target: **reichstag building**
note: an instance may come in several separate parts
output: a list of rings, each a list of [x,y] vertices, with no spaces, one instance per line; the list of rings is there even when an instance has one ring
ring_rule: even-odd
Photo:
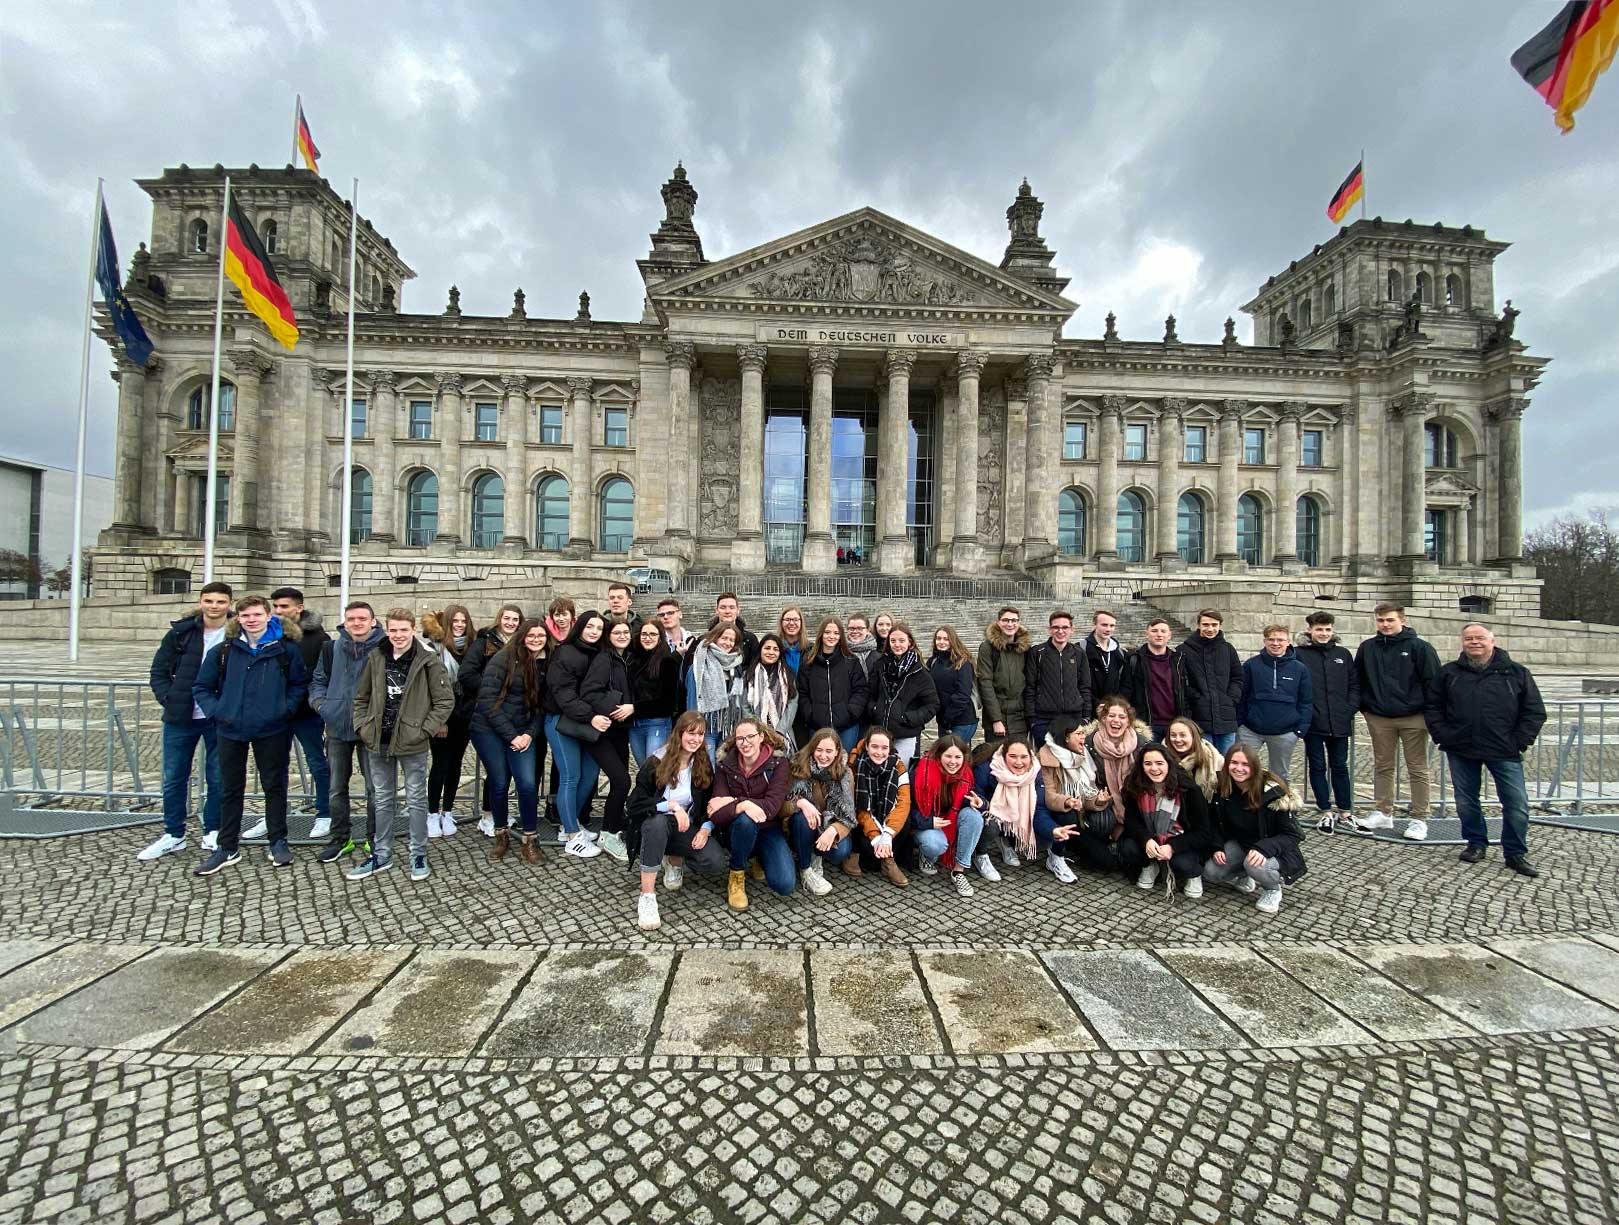
[[[362,220],[355,284],[347,279],[347,205],[310,171],[232,169],[231,186],[271,253],[303,328],[296,350],[284,351],[227,291],[217,527],[219,576],[256,587],[288,581],[319,591],[337,574],[342,499],[350,500],[356,583],[548,577],[564,588],[570,567],[596,576],[638,565],[711,571],[1034,576],[1061,583],[1103,574],[1147,585],[1259,573],[1347,599],[1465,595],[1533,612],[1539,595],[1521,556],[1521,418],[1546,359],[1527,356],[1493,284],[1493,260],[1507,245],[1471,228],[1359,219],[1273,275],[1241,309],[1254,319],[1254,341],[1180,337],[1173,317],[1125,339],[1110,314],[1104,336],[1063,338],[1076,304],[1039,229],[1044,206],[1024,182],[1005,211],[1010,241],[995,264],[867,207],[720,259],[708,259],[699,234],[696,187],[681,166],[662,187],[663,217],[638,268],[646,289],[642,317],[625,322],[594,319],[585,293],[573,318],[531,318],[519,289],[506,316],[463,315],[455,287],[442,307],[414,314],[401,307],[412,270],[384,236]],[[223,169],[179,166],[140,183],[154,203],[150,240],[132,261],[127,290],[158,350],[144,368],[120,362],[115,521],[95,558],[98,593],[184,592],[200,583],[213,318]],[[354,395],[344,404],[346,312],[356,303]],[[353,433],[353,481],[342,485],[343,430]]]

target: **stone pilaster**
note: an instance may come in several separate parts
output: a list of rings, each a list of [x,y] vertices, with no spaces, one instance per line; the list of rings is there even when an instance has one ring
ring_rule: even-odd
[[[143,471],[142,439],[144,428],[147,373],[145,368],[121,356],[113,376],[119,385],[116,445],[113,529],[126,532],[142,530],[142,490],[148,475]]]
[[[958,573],[972,574],[981,572],[986,568],[983,550],[977,538],[978,504],[977,500],[980,378],[986,355],[972,351],[957,352],[954,369],[957,384],[954,503],[954,529],[950,555],[951,568]]]
[[[503,400],[503,424],[506,449],[506,469],[504,489],[504,527],[502,544],[517,549],[526,548],[528,541],[528,526],[534,514],[528,488],[527,449],[529,408],[526,391],[527,379],[521,375],[507,375],[502,378]]]
[[[1156,544],[1156,560],[1161,570],[1173,570],[1184,566],[1178,550],[1178,490],[1181,453],[1184,443],[1183,421],[1188,401],[1183,397],[1168,397],[1163,403],[1158,425]]]
[[[1026,442],[1025,524],[1022,555],[1025,567],[1055,555],[1060,434],[1052,404],[1052,374],[1055,358],[1050,354],[1032,354],[1025,361],[1025,376],[1028,388]]]
[[[173,475],[167,457],[175,422],[172,414],[163,410],[161,381],[162,359],[154,354],[146,363],[145,396],[140,456],[142,467],[139,522],[158,534],[173,530],[167,518],[171,512]]]
[[[235,374],[236,393],[232,475],[228,501],[228,522],[231,531],[254,532],[261,530],[259,499],[260,475],[259,430],[260,383],[274,369],[274,362],[254,348],[244,347],[231,350],[228,355]]]
[[[591,394],[593,382],[589,377],[574,377],[567,380],[570,395],[569,418],[571,446],[568,555],[584,559],[591,555],[593,544],[592,528],[593,494],[592,444],[594,427]],[[687,465],[675,461],[671,455],[671,468],[683,468]]]
[[[1522,468],[1521,419],[1528,402],[1524,397],[1510,396],[1488,405],[1488,416],[1496,428],[1499,475],[1497,489],[1497,536],[1494,560],[1505,563],[1521,562],[1522,558]]]
[[[462,539],[461,525],[463,516],[462,465],[461,447],[463,428],[462,376],[454,371],[438,375],[438,385],[441,435],[441,457],[438,473],[438,521],[434,544],[460,545]]]
[[[833,573],[836,568],[836,549],[831,532],[832,379],[838,358],[838,349],[827,346],[816,346],[809,349],[808,358],[811,380],[811,407],[807,446],[806,497],[806,532],[802,553],[802,567],[808,573]]]
[[[1242,450],[1242,419],[1247,409],[1247,400],[1227,399],[1222,406],[1218,434],[1218,464],[1216,510],[1216,559],[1227,571],[1244,567],[1237,550],[1238,471]]]
[[[1012,569],[1020,564],[1025,527],[1024,523],[1027,444],[1027,382],[1020,374],[1006,379],[1003,385],[1006,402],[1005,437],[997,441],[1004,447],[1005,461],[1004,468],[1002,565]]]
[[[381,544],[394,544],[400,536],[396,531],[396,503],[397,475],[394,456],[396,439],[399,429],[397,374],[391,370],[378,370],[373,376],[370,422],[374,439],[372,448],[375,464],[372,473],[372,520],[371,541]]]
[[[1402,440],[1400,557],[1406,561],[1420,564],[1425,558],[1425,423],[1434,399],[1433,394],[1410,391],[1397,398],[1390,406],[1391,415],[1398,421]]]
[[[877,469],[878,565],[882,573],[903,574],[914,570],[915,551],[907,533],[909,382],[916,358],[914,350],[890,349],[886,355],[887,397],[880,407]]]
[[[683,462],[669,462],[667,476],[667,500],[665,535],[684,539],[690,536],[690,496],[689,473],[692,465],[688,446],[691,430],[691,374],[696,361],[695,344],[683,341],[666,341],[665,350],[669,373],[669,399],[668,408],[670,461],[680,458]],[[590,496],[588,490],[579,491],[576,486],[570,497],[570,535],[572,535],[573,501],[580,496]]]
[[[765,562],[762,526],[764,447],[764,376],[768,353],[766,346],[757,343],[736,346],[741,375],[740,398],[738,497],[738,531],[731,545],[731,566],[734,571],[743,572],[763,569]]]
[[[1300,426],[1304,406],[1296,401],[1282,404],[1278,432],[1278,468],[1276,506],[1276,534],[1272,559],[1286,570],[1298,567],[1297,540],[1298,466],[1300,447]]]
[[[1098,459],[1099,463],[1095,505],[1092,509],[1094,522],[1091,533],[1095,543],[1094,553],[1099,565],[1116,565],[1118,561],[1117,550],[1117,512],[1120,490],[1119,466],[1123,459],[1122,436],[1122,416],[1127,404],[1126,396],[1117,394],[1102,395],[1099,417]]]

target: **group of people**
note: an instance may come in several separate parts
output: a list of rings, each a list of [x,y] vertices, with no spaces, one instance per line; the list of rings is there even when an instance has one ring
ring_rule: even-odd
[[[680,601],[671,594],[643,621],[627,583],[612,584],[600,611],[558,596],[540,617],[508,604],[483,628],[457,603],[423,616],[351,600],[333,637],[292,587],[234,601],[227,584],[209,583],[194,615],[174,622],[153,659],[150,684],[164,711],[164,833],[138,854],[145,861],[185,849],[186,799],[197,742],[206,745],[202,876],[238,862],[242,837],[266,837],[271,864],[288,866],[287,781],[293,741],[302,747],[315,782],[318,858],[357,881],[390,869],[402,790],[411,879],[428,877],[430,841],[452,835],[467,746],[483,765],[480,829],[491,838],[489,859],[538,863],[542,793],[570,858],[610,857],[640,869],[639,926],[659,927],[657,887],[680,890],[687,870],[726,876],[728,904],[744,911],[750,877],[777,893],[828,894],[833,871],[909,886],[907,871],[946,876],[959,896],[1032,858],[1068,884],[1079,866],[1200,898],[1206,881],[1230,883],[1272,914],[1306,867],[1290,758],[1302,737],[1321,829],[1392,829],[1395,753],[1403,749],[1412,784],[1407,838],[1426,838],[1428,736],[1449,755],[1469,863],[1484,859],[1488,839],[1478,800],[1481,770],[1490,769],[1505,811],[1502,840],[1509,867],[1531,877],[1521,756],[1546,718],[1533,678],[1477,623],[1464,627],[1460,658],[1444,666],[1393,604],[1376,609],[1377,632],[1352,655],[1337,641],[1331,612],[1311,613],[1302,645],[1280,624],[1264,629],[1264,650],[1244,662],[1224,637],[1221,613],[1207,608],[1177,647],[1166,619],[1154,618],[1133,651],[1116,639],[1117,617],[1099,609],[1082,643],[1066,610],[1049,614],[1047,640],[1035,646],[1017,608],[1002,608],[973,657],[948,624],[924,642],[890,614],[821,617],[812,632],[801,607],[785,608],[773,633],[748,629],[735,593],[720,594],[705,633],[687,630]],[[1356,712],[1371,729],[1375,811],[1355,814],[1347,757]],[[241,832],[249,749],[266,799],[262,828]],[[356,761],[365,783],[364,824],[355,821],[349,791]],[[596,829],[591,820],[599,775],[608,781]]]

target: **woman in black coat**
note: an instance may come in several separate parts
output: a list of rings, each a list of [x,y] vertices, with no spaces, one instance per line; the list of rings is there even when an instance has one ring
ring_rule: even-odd
[[[1262,890],[1255,907],[1264,913],[1277,913],[1284,890],[1308,871],[1300,847],[1304,836],[1295,818],[1300,804],[1285,782],[1261,768],[1251,752],[1240,744],[1228,751],[1210,811],[1220,845],[1205,865],[1204,876],[1211,883],[1228,882],[1244,894]]]
[[[599,612],[590,611],[575,619],[567,640],[554,648],[547,676],[545,732],[560,777],[555,801],[565,836],[563,853],[580,858],[590,858],[602,853],[594,837],[584,826],[599,769],[581,739],[564,731],[561,722],[564,717],[578,727],[593,724],[594,711],[582,695],[586,675],[605,637],[605,620]]]
[[[911,631],[906,623],[895,620],[888,632],[886,652],[873,665],[871,680],[873,690],[869,715],[869,724],[883,727],[892,733],[893,753],[907,766],[917,755],[919,735],[939,710],[939,696],[931,675],[920,659]]]
[[[1204,864],[1217,847],[1208,801],[1168,748],[1156,743],[1147,745],[1139,755],[1125,787],[1125,814],[1122,838],[1129,850],[1121,851],[1121,860],[1143,863],[1135,883],[1142,889],[1153,889],[1162,867],[1167,891],[1173,892],[1173,882],[1179,879],[1188,898],[1202,897]]]
[[[977,682],[973,662],[953,627],[947,625],[936,628],[933,638],[933,652],[928,666],[940,701],[937,718],[939,737],[954,733],[970,746],[979,726],[973,698]]]
[[[585,750],[608,779],[609,787],[598,844],[602,851],[622,862],[628,862],[628,851],[624,842],[625,806],[631,783],[628,770],[630,721],[635,712],[627,655],[634,631],[626,621],[609,625],[603,646],[592,659],[579,694],[591,711],[593,724],[602,732],[596,740],[583,742]]]
[[[799,712],[803,723],[810,733],[825,728],[835,730],[847,753],[858,742],[863,718],[868,713],[869,683],[865,668],[848,648],[841,622],[835,618],[825,618],[798,667]]]

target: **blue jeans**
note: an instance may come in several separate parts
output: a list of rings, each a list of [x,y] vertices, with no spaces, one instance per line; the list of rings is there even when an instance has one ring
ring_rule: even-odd
[[[808,869],[815,854],[820,854],[825,863],[835,866],[842,864],[853,851],[853,833],[836,842],[827,852],[818,852],[814,845],[826,827],[811,830],[807,820],[800,811],[794,810],[788,818],[788,834],[795,860],[800,870]]]
[[[560,732],[557,726],[561,716],[547,714],[544,721],[545,733],[558,774],[557,811],[564,833],[571,836],[579,830],[579,816],[583,805],[593,794],[598,772],[596,762],[575,739]]]
[[[330,817],[330,774],[324,739],[325,721],[317,714],[311,712],[293,721],[290,726],[293,737],[302,748],[307,765],[315,787],[316,813],[318,819],[325,819]]]
[[[792,852],[778,821],[772,820],[760,825],[745,815],[737,815],[728,826],[729,865],[731,871],[743,871],[756,853],[764,869],[767,883],[774,892],[784,896],[792,893],[797,883],[797,874]]]
[[[1211,744],[1215,749],[1223,755],[1228,752],[1236,740],[1236,733],[1214,733],[1204,732],[1203,736],[1204,740]]]
[[[941,723],[939,725],[939,734],[941,738],[946,734],[953,734],[959,737],[970,746],[977,731],[979,724],[975,721],[947,726]]]
[[[956,871],[964,871],[971,865],[983,827],[983,816],[978,810],[964,806],[957,815],[955,850]],[[949,842],[944,832],[937,829],[924,829],[916,835],[918,851],[923,858],[936,862],[949,848]]]
[[[842,729],[838,729],[837,733],[846,753],[852,752],[860,738],[862,729],[858,723]]]
[[[631,721],[629,729],[629,745],[636,767],[644,765],[651,757],[653,753],[665,743],[672,728],[672,718],[638,718]]]
[[[1503,811],[1501,842],[1503,853],[1509,858],[1526,856],[1528,823],[1527,794],[1521,758],[1486,761],[1467,759],[1447,753],[1463,837],[1470,846],[1487,846],[1489,839],[1479,800],[1483,769],[1487,767],[1494,781]]]
[[[188,793],[195,750],[199,740],[205,744],[203,827],[204,833],[217,831],[220,824],[221,780],[214,721],[209,719],[191,720],[184,724],[163,723],[162,760],[162,786],[165,834],[183,838],[188,808]]]
[[[1349,811],[1353,808],[1354,796],[1348,765],[1349,737],[1308,733],[1305,738],[1309,780],[1319,812],[1332,810],[1334,797],[1339,811]]]
[[[496,829],[506,829],[509,823],[508,798],[511,783],[515,781],[522,832],[532,833],[537,829],[538,811],[537,776],[537,754],[533,743],[519,753],[497,733],[487,730],[473,730],[470,736],[490,784],[490,810]]]

